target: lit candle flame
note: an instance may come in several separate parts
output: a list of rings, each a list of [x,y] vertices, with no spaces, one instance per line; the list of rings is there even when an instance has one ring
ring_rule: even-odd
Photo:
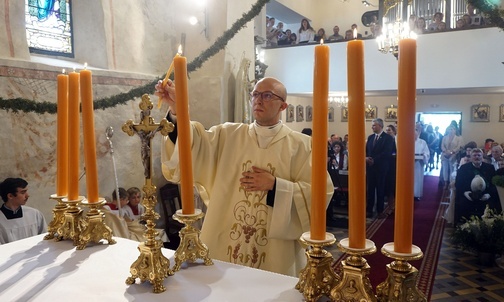
[[[62,74],[65,74],[66,72],[66,70],[64,69],[62,69]]]
[[[320,41],[320,45],[323,45],[324,44],[324,40],[322,38]]]
[[[354,39],[357,39],[357,30],[355,27],[353,30],[353,35]]]
[[[182,55],[182,45],[180,44],[178,48],[177,56],[178,55]]]
[[[84,65],[84,68],[86,71],[87,67],[87,61]]]

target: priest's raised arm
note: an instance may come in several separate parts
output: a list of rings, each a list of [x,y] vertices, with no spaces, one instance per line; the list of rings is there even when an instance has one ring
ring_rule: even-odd
[[[294,276],[305,266],[306,258],[304,251],[298,240],[303,232],[310,230],[311,181],[311,137],[292,130],[281,122],[280,115],[287,106],[286,100],[287,94],[284,85],[274,78],[264,78],[256,84],[251,95],[251,102],[255,122],[250,124],[228,123],[214,126],[207,130],[200,123],[191,121],[192,153],[195,185],[207,206],[207,211],[200,238],[209,248],[211,258]],[[162,170],[166,179],[173,182],[179,182],[178,150],[175,131],[164,139],[162,155]],[[163,89],[157,85],[157,94],[170,105],[168,119],[176,123],[175,85],[170,82]],[[326,176],[327,192],[326,205],[333,195],[333,186],[329,175]]]

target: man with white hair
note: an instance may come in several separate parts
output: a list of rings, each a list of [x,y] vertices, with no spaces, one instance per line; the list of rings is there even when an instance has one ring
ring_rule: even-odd
[[[491,157],[486,160],[487,163],[491,164],[494,168],[496,170],[501,169],[499,168],[504,168],[504,158],[502,157],[503,151],[503,149],[500,145],[496,145],[491,148]]]

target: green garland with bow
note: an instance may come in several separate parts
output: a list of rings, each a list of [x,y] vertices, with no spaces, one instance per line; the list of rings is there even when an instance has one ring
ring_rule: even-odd
[[[234,22],[231,27],[222,34],[222,36],[218,37],[213,45],[208,48],[190,62],[187,67],[189,73],[199,69],[205,62],[223,49],[227,44],[245,25],[259,14],[263,7],[271,0],[258,0],[251,8],[248,12],[243,14],[241,18]],[[38,102],[22,98],[6,99],[0,97],[0,109],[16,112],[20,111],[27,112],[34,112],[39,114],[48,113],[55,114],[57,111],[57,104],[49,102]],[[137,97],[141,97],[144,94],[152,94],[154,87],[158,80],[157,79],[143,86],[131,89],[130,91],[94,101],[94,109],[105,109],[124,104]]]
[[[467,0],[467,3],[471,4],[486,17],[490,21],[490,25],[494,25],[504,30],[504,10],[500,9],[498,5],[490,2],[487,0]]]

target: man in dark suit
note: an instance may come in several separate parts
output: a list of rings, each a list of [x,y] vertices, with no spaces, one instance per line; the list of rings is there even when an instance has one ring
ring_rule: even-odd
[[[383,218],[385,186],[385,182],[390,163],[391,158],[394,145],[394,138],[383,131],[384,124],[382,119],[377,118],[372,121],[372,126],[373,134],[368,137],[366,145],[366,164],[367,194],[367,215],[369,218],[373,217],[373,210],[375,203],[375,193],[376,195],[376,211],[379,218]]]
[[[478,148],[473,148],[470,154],[471,162],[464,164],[457,170],[457,174],[455,182],[456,191],[454,220],[454,224],[462,223],[465,221],[463,217],[469,219],[471,215],[481,216],[483,215],[486,205],[500,213],[502,209],[496,187],[492,183],[492,178],[496,173],[493,165],[483,162],[483,151]],[[474,179],[479,175],[481,178]]]

